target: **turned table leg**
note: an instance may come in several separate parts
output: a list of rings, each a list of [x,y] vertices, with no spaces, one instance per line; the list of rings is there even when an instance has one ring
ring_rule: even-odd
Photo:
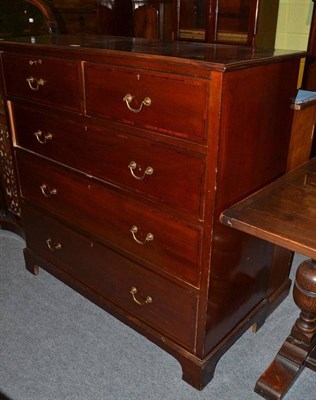
[[[291,333],[287,338],[273,361],[257,382],[254,390],[263,397],[270,400],[282,399],[305,367],[308,367],[316,372],[316,260],[306,260],[298,268],[296,275],[293,293],[294,301],[301,311],[300,315],[293,327]]]

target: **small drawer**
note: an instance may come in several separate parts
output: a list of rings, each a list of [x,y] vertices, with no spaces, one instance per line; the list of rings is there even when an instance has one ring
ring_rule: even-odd
[[[27,247],[70,275],[102,296],[163,334],[172,338],[189,349],[193,350],[195,341],[195,327],[197,311],[197,296],[191,290],[179,287],[175,284],[139,266],[135,263],[102,245],[96,243],[64,226],[56,221],[27,206],[23,210],[23,224],[26,234]]]
[[[86,63],[84,68],[85,78],[86,106],[88,115],[110,119],[119,122],[159,132],[163,134],[185,138],[200,142],[205,141],[205,124],[207,105],[207,82],[201,80],[157,74],[151,72],[132,70],[89,63]]]
[[[17,104],[12,102],[14,130],[15,136],[14,141],[16,146],[27,149],[44,156],[73,167],[78,167],[82,161],[86,146],[86,133],[85,126],[77,122],[63,118],[59,118],[57,113],[53,114],[36,110],[34,107]]]
[[[13,112],[17,145],[57,161],[71,166],[104,180],[119,186],[131,189],[153,200],[182,211],[188,212],[200,217],[202,216],[202,191],[204,180],[204,158],[173,147],[122,133],[112,129],[84,125],[71,121],[61,120],[57,117],[48,113],[36,111],[27,107],[13,104]]]
[[[42,57],[28,56],[5,53],[2,55],[5,83],[5,89],[8,97],[16,97],[51,105],[79,112],[81,111],[81,101],[82,97],[81,90],[80,67],[80,63],[73,61]]]
[[[155,269],[161,269],[194,285],[198,285],[200,266],[200,248],[202,232],[202,228],[191,226],[177,220],[170,215],[120,194],[78,173],[72,172],[55,164],[20,150],[17,152],[18,168],[21,185],[22,196],[35,202],[42,207],[79,226],[86,231],[91,232],[106,241],[145,262]]]

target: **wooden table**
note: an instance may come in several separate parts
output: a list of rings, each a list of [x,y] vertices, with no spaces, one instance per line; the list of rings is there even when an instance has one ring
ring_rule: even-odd
[[[223,224],[232,227],[293,251],[298,252],[310,258],[302,263],[297,270],[293,292],[294,300],[301,312],[290,333],[272,363],[256,383],[255,391],[266,399],[281,399],[289,389],[306,366],[316,372],[316,157],[299,168],[287,174],[256,193],[223,212],[220,219]]]

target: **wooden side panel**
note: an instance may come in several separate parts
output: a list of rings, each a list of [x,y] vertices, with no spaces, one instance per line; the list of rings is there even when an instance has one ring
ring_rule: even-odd
[[[310,156],[316,118],[316,104],[312,104],[311,106],[294,111],[294,116],[293,120],[290,144],[289,149],[289,154],[287,162],[287,172],[297,167],[308,160]]]
[[[296,90],[295,83],[300,61],[290,61],[261,67],[257,67],[226,74],[223,82],[222,124],[221,128],[217,191],[212,258],[210,274],[209,305],[207,319],[205,351],[206,353],[216,346],[222,338],[230,334],[243,319],[261,302],[266,300],[270,283],[271,265],[279,271],[273,282],[274,288],[279,288],[281,292],[288,281],[289,265],[274,259],[274,247],[260,240],[220,225],[219,220],[220,212],[279,176],[285,172],[293,112],[290,108],[290,99],[295,96]]]

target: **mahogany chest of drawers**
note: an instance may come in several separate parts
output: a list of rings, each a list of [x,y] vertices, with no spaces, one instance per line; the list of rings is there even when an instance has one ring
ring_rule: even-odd
[[[292,114],[290,99],[296,95],[296,83],[301,54],[293,52],[263,51],[240,47],[185,43],[163,43],[139,39],[92,36],[49,36],[3,41],[0,45],[4,89],[22,200],[22,219],[26,240],[25,258],[27,268],[35,274],[42,267],[176,357],[182,365],[184,379],[199,390],[212,378],[217,361],[250,325],[261,326],[266,318],[288,293],[290,260],[287,254],[267,243],[223,226],[218,221],[221,211],[284,173],[286,165]]]

